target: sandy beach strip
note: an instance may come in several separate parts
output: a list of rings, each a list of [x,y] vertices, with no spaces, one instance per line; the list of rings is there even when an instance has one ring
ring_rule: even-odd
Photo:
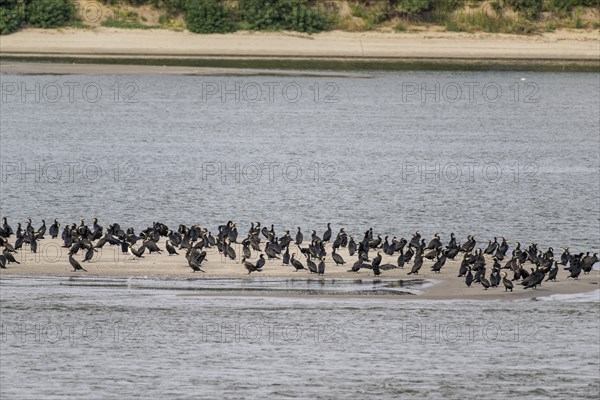
[[[376,65],[403,64],[409,67],[425,62],[442,69],[457,65],[469,65],[481,68],[511,68],[533,64],[551,66],[555,69],[583,66],[594,69],[600,64],[600,43],[598,31],[574,31],[564,30],[537,35],[523,36],[516,35],[428,31],[405,33],[363,32],[327,32],[311,35],[292,32],[244,32],[204,35],[166,30],[135,30],[97,27],[90,29],[27,29],[2,37],[0,44],[0,59],[4,61],[43,61],[68,63],[137,64],[160,65],[167,62],[171,65],[211,67],[240,67],[259,68],[269,62],[279,61],[279,68],[292,69],[333,69],[332,65],[339,65],[338,69],[362,69],[360,65],[347,64],[372,62],[374,66],[363,69],[378,69]],[[64,73],[118,73],[124,70],[105,65],[86,70],[79,67],[73,69],[63,66]],[[55,68],[45,71],[39,66],[33,69],[22,69],[23,73],[57,73]],[[200,74],[198,70],[183,69],[171,73]]]
[[[485,290],[478,284],[467,287],[463,278],[457,277],[462,255],[457,256],[455,261],[448,260],[439,274],[429,271],[433,261],[425,259],[424,264],[418,275],[407,275],[413,264],[409,262],[404,268],[382,271],[381,276],[375,277],[372,271],[361,269],[358,273],[348,272],[357,257],[349,257],[347,249],[340,249],[338,253],[344,258],[347,264],[337,267],[331,258],[331,249],[329,244],[326,262],[326,271],[323,279],[305,270],[294,272],[294,268],[289,265],[283,266],[281,260],[267,261],[262,272],[255,272],[249,275],[240,261],[241,253],[241,245],[233,245],[239,258],[235,261],[226,259],[215,248],[207,249],[207,260],[202,263],[202,269],[207,272],[192,272],[182,250],[179,255],[169,256],[166,251],[149,254],[147,250],[142,259],[133,259],[128,255],[121,254],[120,247],[107,245],[94,256],[91,262],[85,262],[81,264],[88,272],[73,272],[68,260],[68,249],[62,247],[62,240],[47,238],[39,242],[37,254],[32,253],[26,246],[14,256],[21,264],[9,263],[6,269],[0,270],[0,277],[12,276],[113,277],[126,277],[170,279],[185,280],[190,279],[233,278],[245,279],[264,278],[279,278],[324,280],[323,284],[332,279],[388,279],[408,281],[413,280],[435,280],[436,284],[426,287],[418,296],[389,296],[401,298],[440,299],[506,299],[513,300],[560,294],[586,293],[598,289],[600,281],[600,271],[594,270],[588,275],[581,274],[578,280],[567,278],[569,272],[562,269],[559,272],[557,282],[544,282],[542,286],[536,289],[524,289],[517,281],[513,292],[506,292],[502,284],[498,287]],[[306,266],[305,258],[293,244],[289,251]],[[388,256],[382,253],[382,264],[389,263],[396,265],[397,256]],[[493,261],[488,258],[486,277],[489,277]],[[259,254],[253,250],[251,262],[256,262]],[[81,250],[74,258],[80,262],[83,258]],[[158,243],[161,249],[165,248],[164,238]],[[528,270],[533,266],[527,262],[524,266]],[[506,270],[509,278],[512,279],[512,272]],[[374,257],[376,252],[370,251],[370,257]]]

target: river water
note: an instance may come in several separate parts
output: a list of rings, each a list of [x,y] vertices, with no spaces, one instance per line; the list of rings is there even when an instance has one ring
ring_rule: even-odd
[[[519,301],[441,301],[397,300],[393,298],[330,296],[249,296],[239,290],[243,283],[230,281],[229,287],[238,286],[238,293],[210,295],[211,289],[223,289],[223,282],[162,282],[160,290],[144,280],[115,279],[109,284],[105,279],[90,287],[93,279],[3,277],[0,283],[2,299],[2,382],[2,399],[122,398],[255,398],[334,399],[347,398],[455,399],[476,398],[503,399],[596,399],[600,388],[599,367],[599,290],[583,295],[555,296]],[[305,288],[306,282],[291,283],[282,279],[279,286]],[[364,282],[363,290],[371,289],[371,282]]]
[[[114,222],[141,229],[158,220],[170,225],[199,223],[212,228],[232,218],[245,233],[251,220],[276,225],[276,229],[315,228],[321,234],[327,222],[356,234],[370,227],[383,234],[407,236],[419,228],[426,238],[440,231],[445,238],[453,231],[461,241],[470,233],[484,240],[503,235],[510,240],[539,243],[541,247],[571,246],[574,251],[599,250],[600,212],[599,208],[600,88],[597,73],[471,72],[426,72],[372,73],[372,78],[311,77],[99,76],[2,76],[2,107],[0,153],[2,161],[1,211],[14,224],[31,216],[35,225],[58,216],[68,222],[96,216],[105,227]]]
[[[372,226],[376,233],[406,236],[418,229],[426,236],[455,232],[460,240],[473,233],[481,240],[502,235],[512,241],[537,242],[541,247],[570,245],[573,251],[599,251],[599,83],[597,74],[515,72],[463,73],[425,72],[373,73],[371,78],[316,77],[72,76],[1,76],[2,92],[0,127],[0,212],[13,226],[31,216],[35,224],[58,217],[67,222],[96,216],[105,227],[114,222],[140,229],[157,220],[169,225],[198,223],[213,228],[230,219],[238,221],[243,235],[252,220],[275,225],[276,229],[315,228],[321,233],[327,222],[356,234]],[[114,278],[2,277],[0,284],[2,334],[0,372],[2,399],[127,398],[312,398],[595,399],[600,389],[599,291],[573,296],[554,296],[521,301],[431,301],[407,299],[430,282],[418,282],[409,287],[386,281],[276,279],[232,280],[166,280]]]

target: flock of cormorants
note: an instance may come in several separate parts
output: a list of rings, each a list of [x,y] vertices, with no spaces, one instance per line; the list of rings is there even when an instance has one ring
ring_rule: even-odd
[[[246,237],[240,240],[236,224],[231,221],[219,226],[216,236],[198,224],[190,226],[180,225],[176,231],[157,221],[137,235],[132,227],[124,230],[116,223],[105,229],[93,217],[91,227],[85,224],[85,220],[65,226],[62,230],[58,219],[47,229],[45,220],[37,230],[33,226],[29,218],[24,229],[19,222],[14,232],[4,216],[0,229],[0,247],[4,247],[0,259],[0,268],[6,268],[7,263],[18,263],[13,254],[28,245],[31,252],[37,252],[38,242],[48,235],[54,239],[60,235],[64,247],[68,248],[69,262],[74,271],[86,271],[81,263],[91,261],[98,249],[106,245],[120,247],[122,252],[134,258],[143,258],[146,250],[150,253],[162,253],[159,243],[161,237],[166,237],[165,248],[169,255],[179,255],[178,250],[185,253],[186,262],[193,272],[204,272],[201,264],[207,260],[207,249],[216,247],[219,253],[227,259],[236,260],[237,255],[233,244],[241,245],[242,256],[241,261],[248,274],[261,271],[267,261],[282,260],[282,265],[293,267],[294,271],[305,270],[318,275],[325,275],[325,261],[328,255],[337,267],[348,263],[337,251],[341,248],[346,248],[350,257],[356,257],[349,272],[357,272],[362,269],[371,270],[375,276],[381,275],[381,271],[403,268],[411,264],[409,275],[418,275],[426,259],[432,260],[431,271],[439,274],[448,259],[461,258],[458,277],[464,278],[467,286],[477,283],[486,289],[503,285],[506,291],[513,290],[515,280],[525,288],[535,288],[545,281],[556,281],[561,265],[568,273],[567,278],[577,279],[581,273],[589,273],[598,261],[597,253],[585,253],[571,254],[568,247],[564,248],[559,258],[555,259],[553,247],[543,252],[534,242],[525,249],[518,241],[509,255],[509,242],[504,238],[489,240],[484,250],[478,247],[476,237],[469,235],[464,243],[459,243],[453,233],[446,245],[437,234],[427,243],[418,231],[410,239],[375,236],[371,227],[358,242],[341,227],[334,239],[330,223],[320,238],[313,229],[309,238],[305,238],[300,226],[292,239],[289,230],[278,236],[272,224],[268,229],[259,222],[252,223]],[[382,263],[382,253],[393,257],[397,255],[396,263]],[[254,251],[259,256],[255,262],[250,262]],[[80,252],[84,255],[81,262],[74,258]],[[332,241],[331,253],[327,252],[326,245]],[[12,246],[8,240],[14,235],[16,239]],[[492,264],[488,275],[488,262]],[[526,263],[530,264],[528,271]]]

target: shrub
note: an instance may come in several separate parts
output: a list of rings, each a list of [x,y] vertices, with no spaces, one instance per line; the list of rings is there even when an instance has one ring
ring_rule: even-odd
[[[32,0],[25,5],[25,22],[35,27],[44,28],[53,28],[62,26],[73,20],[75,6],[71,0]]]
[[[398,13],[409,16],[416,16],[421,14],[432,9],[434,4],[434,0],[398,0],[396,4],[395,9]]]
[[[22,10],[20,6],[16,0],[10,1],[5,0],[1,0],[0,5],[0,34],[2,35],[9,34],[16,31],[21,27],[23,20],[23,14]]]
[[[184,12],[184,19],[187,25],[188,30],[195,33],[201,33],[205,34],[212,33],[222,33],[231,32],[235,30],[230,11],[222,4],[214,0],[187,0]]]
[[[255,30],[277,30],[286,29],[312,33],[322,31],[329,28],[330,22],[325,13],[315,8],[308,7],[308,0],[240,0],[240,8],[245,25],[248,29]]]
[[[407,29],[406,25],[404,23],[400,22],[399,22],[394,26],[394,30],[399,32],[406,31]]]
[[[505,0],[508,5],[516,11],[521,14],[525,17],[529,19],[534,19],[541,10],[542,6],[542,0]]]

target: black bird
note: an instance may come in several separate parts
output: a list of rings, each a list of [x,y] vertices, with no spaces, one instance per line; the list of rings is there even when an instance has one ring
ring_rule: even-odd
[[[407,274],[409,275],[414,274],[418,274],[418,272],[422,266],[423,264],[423,259],[422,255],[417,255],[415,258],[411,271]]]
[[[6,269],[6,265],[7,261],[6,256],[5,258],[4,254],[0,254],[0,269]]]
[[[589,274],[593,268],[593,267],[598,261],[597,253],[594,253],[593,256],[590,256],[589,253],[582,259],[581,263],[582,269],[584,273],[585,274]]]
[[[576,264],[574,265],[573,265],[569,275],[568,278],[571,278],[578,279],[578,278],[582,271],[581,262],[579,261],[573,264]]]
[[[325,271],[325,263],[324,259],[320,259],[320,261],[318,265],[318,275],[324,275]]]
[[[291,261],[290,259],[292,265],[295,269],[295,272],[299,271],[297,270],[305,269],[305,268],[302,263],[298,260],[295,259],[295,254],[292,254],[291,259]]]
[[[143,256],[143,252],[144,254],[146,248],[145,244],[142,244],[137,250],[132,247],[133,246],[128,243],[127,242],[128,247],[128,251],[130,255],[134,258],[144,258]]]
[[[173,243],[169,240],[167,240],[166,243],[166,249],[169,254],[169,256],[174,255],[179,255],[176,250],[172,244]]]
[[[9,250],[5,248],[3,251],[3,255],[4,255],[8,263],[13,263],[20,264],[20,262],[16,260]]]
[[[567,247],[563,249],[563,253],[561,255],[561,264],[565,266],[567,266],[569,262],[571,255],[569,251],[569,247]]]
[[[348,241],[348,245],[349,255],[352,256],[354,255],[357,249],[357,247],[356,242],[355,242],[353,237],[351,235],[349,243]]]
[[[82,262],[89,262],[93,257],[95,251],[96,251],[94,247],[90,247],[87,251]]]
[[[446,256],[443,252],[442,255],[438,257],[437,261],[435,262],[431,268],[431,271],[433,271],[436,273],[440,273],[441,269],[445,264],[446,260]]]
[[[503,278],[502,281],[505,287],[505,292],[509,290],[512,292],[514,287],[512,282],[507,278],[507,274],[504,272],[501,273],[501,274]]]
[[[188,260],[188,264],[190,268],[191,268],[193,272],[204,272],[202,273],[206,272],[200,268],[200,262],[199,262],[192,257],[191,256]]]
[[[273,248],[267,243],[267,245],[265,248],[265,252],[267,255],[269,260],[278,259],[280,259],[277,255]]]
[[[144,242],[144,246],[148,249],[150,254],[154,253],[152,252],[157,252],[160,254],[162,250],[160,249],[156,243],[152,240],[148,240]]]
[[[307,259],[307,266],[310,272],[313,273],[318,273],[318,269],[316,264],[312,261],[310,255]]]
[[[336,264],[336,266],[345,264],[345,262],[343,258],[338,253],[337,255],[335,248],[332,252],[332,258]]]
[[[559,269],[558,265],[558,261],[556,261],[555,260],[554,265],[550,270],[547,278],[546,281],[552,280],[552,281],[556,282],[557,272],[558,274]]]
[[[266,260],[264,258],[264,254],[260,254],[259,259],[257,261],[256,266],[258,269],[262,269],[262,268],[265,264]]]
[[[377,256],[373,259],[372,264],[374,266],[380,267],[378,266],[380,265],[382,260],[382,256],[381,256],[380,252],[377,252]]]
[[[298,229],[295,240],[295,242],[297,245],[301,245],[303,241],[303,235],[300,227],[296,228]]]
[[[324,232],[323,237],[323,242],[329,242],[330,238],[331,240],[332,231],[330,225],[330,223],[328,223],[327,226],[327,230]]]
[[[490,286],[491,286],[489,281],[483,276],[481,276],[479,281],[486,291]]]
[[[465,282],[468,287],[470,287],[474,279],[473,276],[471,269],[469,268],[465,278]]]
[[[498,247],[497,239],[495,236],[494,241],[494,242],[489,241],[489,243],[487,247],[484,251],[484,253],[490,255],[494,253]]]
[[[248,271],[248,274],[255,271],[260,272],[263,270],[254,264],[248,261],[247,261],[245,257],[243,257],[242,260],[242,262],[244,266]]]
[[[87,272],[80,264],[80,263],[75,260],[73,256],[73,254],[69,254],[69,261],[70,263],[73,268],[73,272],[80,270]]]
[[[363,266],[364,265],[362,260],[360,259],[353,264],[353,265],[350,271],[349,269],[348,272],[358,272]]]
[[[404,263],[405,265],[404,258],[403,250],[401,247],[400,252],[400,254],[397,259],[397,264],[398,268],[404,268]]]
[[[439,233],[435,233],[434,237],[429,243],[425,249],[426,250],[431,250],[439,248],[437,247],[442,247],[442,243],[441,242]]]
[[[2,224],[3,232],[6,238],[7,238],[14,234],[13,229],[8,225],[6,216],[2,218]]]
[[[286,250],[283,255],[282,258],[282,264],[285,265],[289,265],[290,263],[290,259],[289,246],[290,245],[286,246]]]

